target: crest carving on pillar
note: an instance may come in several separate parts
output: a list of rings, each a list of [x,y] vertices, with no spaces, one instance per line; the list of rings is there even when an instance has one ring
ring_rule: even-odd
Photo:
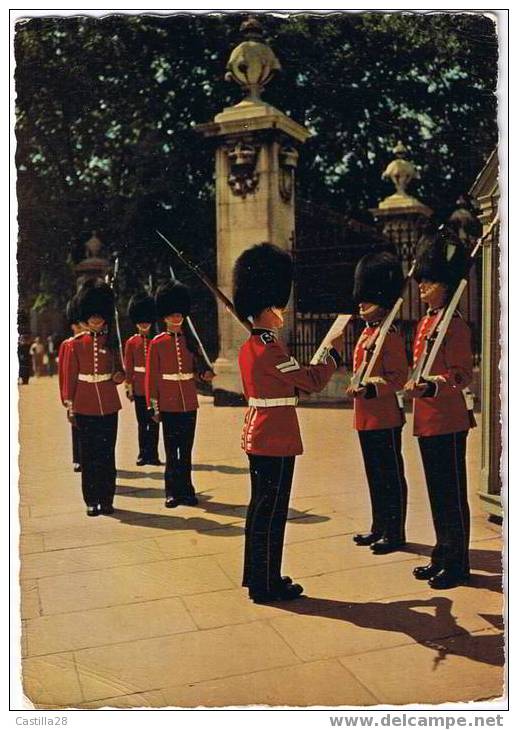
[[[294,189],[295,173],[298,163],[299,154],[296,148],[291,143],[287,142],[280,146],[279,151],[279,192],[281,197],[284,202],[291,202]]]
[[[227,180],[233,194],[244,198],[247,195],[253,193],[257,189],[259,181],[259,175],[256,169],[257,162],[260,146],[247,139],[242,138],[233,141],[227,145],[225,149],[229,165],[229,171]]]

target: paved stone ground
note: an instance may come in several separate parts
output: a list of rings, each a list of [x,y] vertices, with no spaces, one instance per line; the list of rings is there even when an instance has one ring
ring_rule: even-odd
[[[409,425],[405,430],[405,452],[410,495],[407,550],[385,557],[352,545],[351,533],[368,527],[367,495],[356,434],[351,430],[351,410],[313,408],[299,410],[307,454],[298,459],[287,536],[284,570],[303,583],[308,597],[289,604],[258,606],[251,603],[240,586],[244,519],[248,493],[247,463],[238,446],[242,409],[215,409],[207,398],[201,406],[194,458],[195,481],[202,500],[198,508],[164,509],[161,469],[135,467],[136,433],[132,409],[125,403],[119,426],[117,510],[113,517],[86,518],[80,492],[80,477],[71,472],[69,428],[57,396],[57,379],[38,380],[20,389],[22,663],[25,695],[39,708],[264,705],[347,705],[354,706],[484,700],[502,695],[501,531],[480,510],[476,490],[479,467],[479,428],[469,437],[474,575],[472,585],[438,593],[412,578],[411,567],[425,563],[434,537],[418,454]]]

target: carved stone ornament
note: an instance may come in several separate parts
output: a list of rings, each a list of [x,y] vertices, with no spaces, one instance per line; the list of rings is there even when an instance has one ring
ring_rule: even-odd
[[[260,147],[247,140],[240,139],[225,148],[229,164],[228,184],[234,195],[243,197],[254,192],[258,185],[259,179],[259,175],[256,171],[257,160]]]
[[[407,154],[407,148],[400,140],[397,145],[393,150],[395,157],[387,166],[382,175],[382,179],[390,179],[396,188],[396,192],[386,198],[379,203],[379,209],[386,211],[398,209],[415,209],[414,212],[420,212],[427,216],[431,214],[431,210],[417,199],[409,194],[407,189],[413,181],[420,178],[420,173],[414,164],[406,158]]]
[[[86,242],[85,247],[86,257],[89,258],[91,257],[96,258],[98,257],[102,248],[102,244],[101,240],[97,237],[97,232],[94,230],[90,239]]]
[[[282,200],[289,203],[292,199],[294,187],[295,173],[298,163],[299,154],[296,148],[292,145],[288,143],[280,147],[279,152],[279,190]]]
[[[261,41],[262,33],[262,27],[256,19],[250,18],[242,24],[240,31],[244,34],[246,40],[241,43],[232,51],[226,67],[227,71],[224,79],[236,81],[247,93],[246,100],[258,101],[265,86],[272,78],[275,72],[281,69],[280,63],[270,47]]]
[[[382,175],[382,179],[390,178],[396,189],[396,194],[407,197],[407,189],[412,180],[421,178],[419,173],[413,163],[405,159],[408,150],[400,140],[393,151],[395,155],[396,159],[389,163]]]

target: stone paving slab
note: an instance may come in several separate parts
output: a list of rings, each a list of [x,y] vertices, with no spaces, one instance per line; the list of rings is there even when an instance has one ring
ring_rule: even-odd
[[[42,616],[27,621],[25,630],[28,654],[33,656],[57,653],[67,650],[74,650],[112,644],[115,636],[118,642],[127,642],[140,639],[186,632],[196,630],[196,625],[179,598],[168,598],[160,600],[81,611]]]
[[[94,608],[138,602],[233,587],[231,583],[214,559],[207,557],[172,560],[164,560],[157,562],[111,568],[100,571],[87,571],[43,578],[38,581],[43,615],[68,612],[86,608]]]
[[[333,706],[344,704],[367,706],[377,704],[377,699],[348,671],[340,671],[345,669],[337,660],[329,660],[299,665],[199,683],[189,686],[166,688],[162,690],[166,704],[181,707],[194,707],[198,706],[219,707],[231,705],[246,706],[250,701],[250,696],[254,696],[254,704],[266,706],[291,706],[326,705]]]
[[[445,702],[480,701],[501,697],[503,693],[502,654],[502,637],[498,631],[486,630],[471,635],[466,633],[444,640],[431,642],[427,645],[413,644],[341,658],[340,662],[350,670],[381,702],[399,705],[407,703],[438,704]]]
[[[105,544],[109,542],[139,540],[146,538],[160,537],[172,531],[181,530],[196,532],[202,532],[220,528],[226,525],[241,525],[244,521],[231,516],[219,515],[208,519],[189,508],[182,509],[178,508],[173,516],[164,510],[164,514],[149,515],[143,519],[135,512],[117,510],[116,516],[108,517],[98,517],[91,521],[95,521],[95,525],[86,524],[81,527],[65,527],[43,534],[45,550],[57,550],[66,548],[101,544]]]
[[[32,580],[20,580],[21,619],[33,618],[40,615],[41,611],[38,580],[30,579]]]
[[[78,703],[78,707],[86,710],[89,709],[93,710],[100,709],[134,709],[143,708],[152,709],[165,707],[169,705],[163,693],[159,690],[142,693],[137,693],[110,698],[89,702]]]
[[[29,535],[21,535],[20,540],[19,549],[20,555],[42,552],[44,549],[44,544],[43,535],[39,533],[37,534],[33,533]]]
[[[26,658],[22,662],[24,693],[28,698],[38,706],[47,708],[76,706],[85,699],[80,686],[77,671],[72,653],[63,653],[44,656]]]
[[[20,570],[23,578],[41,578],[53,576],[125,565],[133,565],[162,560],[167,557],[160,548],[157,540],[148,539],[128,542],[119,542],[97,545],[28,554],[23,560]]]
[[[488,522],[476,494],[480,462],[480,428],[471,434],[468,445],[472,519],[471,585],[437,593],[413,578],[412,567],[427,563],[434,535],[419,454],[408,421],[403,441],[409,491],[408,540],[406,550],[380,557],[352,543],[352,534],[369,526],[369,502],[357,436],[351,429],[351,410],[301,409],[299,413],[306,454],[297,460],[283,569],[304,584],[307,597],[289,604],[257,605],[249,601],[241,585],[245,511],[249,493],[248,461],[239,448],[242,408],[214,409],[208,399],[202,398],[194,455],[194,479],[201,497],[199,507],[168,510],[163,507],[163,467],[135,467],[136,433],[133,410],[125,403],[119,422],[117,511],[113,517],[86,518],[80,492],[80,476],[71,472],[70,430],[57,399],[57,382],[42,378],[21,390],[21,476],[20,481],[22,636],[24,692],[37,707],[50,709],[68,706],[85,708],[249,705],[369,705],[483,699],[499,696],[502,686],[501,528]],[[52,432],[52,448],[45,449],[47,433]]]
[[[87,649],[74,653],[79,678],[85,701],[178,685],[236,675],[268,668],[286,666],[299,663],[296,656],[274,630],[265,624],[258,622],[251,624],[239,625],[133,642],[126,644],[113,644],[109,647]]]

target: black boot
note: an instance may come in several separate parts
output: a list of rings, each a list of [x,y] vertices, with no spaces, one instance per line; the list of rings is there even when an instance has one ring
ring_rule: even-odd
[[[353,540],[357,545],[362,546],[367,546],[381,539],[383,533],[375,532],[372,532],[364,534],[357,534],[353,536]]]
[[[439,573],[442,569],[440,565],[431,563],[425,566],[420,566],[413,569],[413,574],[416,579],[421,580],[428,580]]]

